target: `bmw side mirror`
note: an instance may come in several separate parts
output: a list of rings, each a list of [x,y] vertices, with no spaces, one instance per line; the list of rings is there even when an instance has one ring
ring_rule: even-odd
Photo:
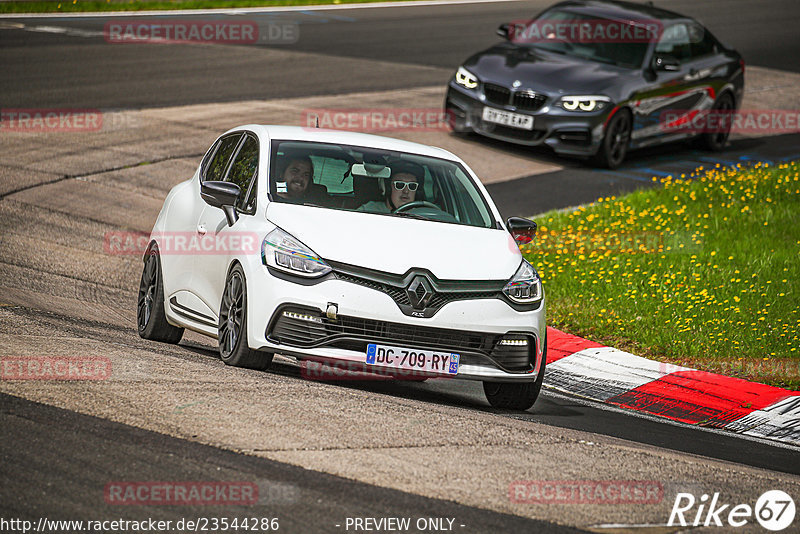
[[[233,183],[216,181],[206,181],[201,184],[201,197],[209,205],[222,209],[225,213],[229,227],[232,226],[238,219],[238,214],[234,207],[241,193],[239,186]]]
[[[663,56],[655,56],[653,60],[653,69],[656,71],[665,71],[672,72],[680,70],[680,63],[677,59],[672,56],[665,55]]]
[[[509,24],[501,24],[496,31],[496,34],[501,37],[507,40],[509,40],[510,37],[509,32]]]
[[[507,226],[509,231],[517,244],[522,245],[527,244],[532,242],[536,234],[537,228],[538,228],[537,223],[528,219],[517,217],[510,217],[507,221]]]

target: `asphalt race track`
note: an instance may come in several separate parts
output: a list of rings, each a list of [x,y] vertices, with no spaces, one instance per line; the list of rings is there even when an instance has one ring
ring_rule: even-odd
[[[141,118],[132,127],[88,134],[0,134],[0,338],[4,356],[84,356],[108,358],[115,372],[101,382],[0,382],[0,517],[30,519],[163,519],[234,516],[280,517],[281,532],[346,532],[347,517],[453,518],[455,532],[675,532],[665,526],[677,492],[721,494],[727,503],[751,503],[769,488],[800,496],[800,455],[796,448],[640,417],[546,391],[528,413],[503,413],[488,408],[480,384],[445,379],[425,382],[325,382],[304,380],[295,361],[279,358],[266,374],[223,366],[212,339],[188,333],[178,347],[143,341],[135,332],[135,298],[141,266],[139,257],[104,254],[103,235],[110,230],[149,231],[168,190],[192,173],[209,142],[226,127],[246,122],[254,101],[265,101],[258,116],[297,117],[296,109],[354,94],[390,103],[400,92],[440,103],[437,92],[468,53],[495,42],[494,27],[550,4],[526,1],[430,6],[325,10],[229,15],[278,24],[300,24],[300,41],[287,45],[108,45],[101,35],[107,18],[0,18],[0,105],[4,108],[83,108],[113,110]],[[800,134],[737,139],[717,158],[685,145],[640,151],[617,171],[598,171],[582,163],[470,136],[459,140],[437,133],[419,139],[485,159],[489,189],[504,215],[528,215],[653,185],[650,177],[690,171],[700,165],[800,158]],[[724,2],[658,1],[658,5],[694,16],[743,53],[749,65],[800,74],[800,5],[794,0]],[[251,481],[260,487],[259,503],[249,506],[118,506],[104,499],[104,487],[116,481]],[[519,503],[509,495],[515,481],[649,481],[659,484],[664,494],[654,503]]]
[[[240,17],[260,23],[298,23],[300,27],[298,43],[275,45],[243,45],[239,47],[192,46],[153,46],[152,50],[118,45],[108,46],[101,35],[106,22],[120,17],[33,19],[6,19],[5,23],[66,28],[90,32],[87,37],[48,30],[0,29],[0,61],[5,69],[0,84],[3,107],[39,107],[132,108],[335,94],[403,88],[445,83],[458,65],[471,53],[498,41],[494,31],[499,24],[537,12],[553,2],[539,0],[466,5],[324,11],[285,12],[278,14],[247,14]],[[800,48],[800,6],[793,0],[771,0],[768,5],[746,0],[726,0],[722,11],[720,2],[681,0],[657,2],[659,6],[691,15],[710,26],[717,37],[740,51],[748,64],[800,73],[800,64],[793,53]],[[305,54],[286,58],[285,51]],[[267,47],[273,54],[259,53]]]

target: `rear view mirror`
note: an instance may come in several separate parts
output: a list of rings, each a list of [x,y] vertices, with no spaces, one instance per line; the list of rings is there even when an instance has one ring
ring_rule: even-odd
[[[509,39],[509,28],[510,28],[509,24],[502,24],[497,28],[496,33],[497,35],[507,40]]]
[[[512,217],[507,220],[507,226],[509,231],[517,244],[522,245],[531,243],[535,237],[538,226],[535,222],[528,219],[516,217]]]
[[[233,183],[216,181],[206,181],[201,184],[201,196],[206,203],[214,207],[222,209],[225,212],[229,227],[232,226],[238,219],[238,215],[234,207],[241,193],[239,186]]]
[[[375,163],[356,163],[352,165],[351,172],[354,177],[365,178],[390,178],[391,174],[391,169],[386,165]]]

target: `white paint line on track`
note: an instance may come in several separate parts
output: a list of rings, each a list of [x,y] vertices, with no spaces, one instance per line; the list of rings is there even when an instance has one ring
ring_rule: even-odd
[[[205,9],[130,11],[87,12],[79,13],[24,13],[0,14],[0,19],[29,18],[83,18],[126,17],[170,16],[181,15],[185,16],[204,15],[229,15],[313,11],[391,8],[398,8],[424,6],[434,6],[457,5],[491,3],[514,3],[519,2],[523,0],[422,0],[418,1],[382,2],[350,4],[290,6],[270,7]]]
[[[13,29],[21,29],[27,31],[43,33],[50,33],[89,38],[96,37],[104,37],[104,31],[93,31],[74,28],[46,25],[48,26],[35,26],[19,24]]]
[[[735,433],[727,430],[688,424],[638,411],[622,408],[590,399],[551,390],[545,381],[543,393],[545,397],[550,396],[562,400],[572,401],[585,406],[615,413],[639,418],[659,423],[706,432],[730,438],[734,438],[779,448],[800,452],[800,446],[793,445],[788,443],[744,434]]]

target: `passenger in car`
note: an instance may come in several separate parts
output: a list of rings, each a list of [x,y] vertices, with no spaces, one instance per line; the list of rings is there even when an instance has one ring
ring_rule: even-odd
[[[284,167],[279,174],[280,178],[276,182],[276,193],[284,202],[303,204],[317,204],[326,205],[329,198],[326,186],[313,182],[314,170],[313,163],[309,156],[289,156],[283,160]]]
[[[402,206],[416,200],[418,188],[423,186],[424,176],[424,169],[417,163],[403,161],[390,166],[392,170],[391,177],[385,180],[383,190],[383,199],[366,202],[356,210],[374,213],[391,213]]]
[[[308,156],[292,156],[284,159],[284,166],[278,174],[279,178],[276,181],[276,195],[281,198],[292,201],[302,201],[308,192],[309,186],[312,182],[314,172],[313,163]]]

